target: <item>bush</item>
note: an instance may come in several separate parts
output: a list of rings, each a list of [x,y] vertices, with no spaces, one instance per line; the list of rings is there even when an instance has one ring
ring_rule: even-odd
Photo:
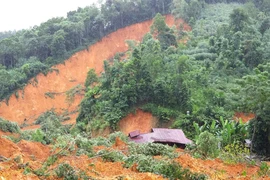
[[[11,122],[0,118],[0,130],[4,132],[19,133],[20,133],[20,128],[17,123]]]
[[[191,173],[188,169],[184,169],[177,163],[172,161],[166,160],[159,160],[152,158],[154,157],[143,155],[144,154],[140,154],[138,155],[132,155],[126,158],[124,162],[125,162],[124,166],[126,167],[130,167],[135,163],[138,165],[136,169],[140,172],[149,172],[161,175],[166,178],[171,179],[185,179],[189,180],[196,179],[206,179],[206,176],[202,174]]]
[[[110,162],[122,162],[125,156],[122,152],[118,151],[115,150],[111,151],[104,149],[102,150],[101,150],[96,154],[99,155],[102,157],[103,161]]]
[[[148,156],[158,156],[156,155],[166,156],[172,158],[177,157],[177,153],[174,152],[174,148],[167,145],[160,144],[156,143],[148,143],[140,144],[130,143],[128,147],[129,147],[129,153],[132,154],[142,154]]]
[[[38,129],[32,133],[31,136],[31,140],[33,141],[40,142],[44,144],[45,144],[45,143],[44,139],[45,135],[43,131],[39,129]]]
[[[171,109],[160,106],[150,103],[148,103],[141,107],[141,109],[145,111],[150,112],[155,116],[158,117],[159,120],[163,122],[170,121],[171,118],[175,118],[178,114],[178,112]]]
[[[79,178],[76,172],[73,168],[73,167],[68,164],[64,163],[59,165],[58,166],[55,171],[57,175],[59,178],[63,178],[65,180],[78,180]]]
[[[111,143],[115,143],[115,139],[118,137],[119,138],[123,141],[127,143],[128,139],[128,137],[123,133],[119,131],[117,132],[111,133],[108,138],[108,139]]]
[[[244,144],[239,142],[234,142],[234,143],[227,145],[224,149],[225,151],[220,154],[220,158],[224,160],[225,162],[230,163],[241,163],[246,161],[245,155],[246,156],[250,154],[248,147],[247,149]]]
[[[200,134],[198,139],[196,143],[197,145],[197,152],[205,158],[209,157],[213,158],[217,157],[219,152],[218,147],[218,139],[212,134],[206,131]]]

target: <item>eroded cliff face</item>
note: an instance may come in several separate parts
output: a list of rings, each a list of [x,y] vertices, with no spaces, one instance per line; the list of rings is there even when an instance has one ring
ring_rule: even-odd
[[[29,125],[33,123],[36,118],[41,114],[53,108],[59,113],[76,112],[70,115],[70,120],[65,123],[75,123],[77,115],[78,106],[83,97],[83,93],[75,95],[73,102],[68,101],[67,98],[66,92],[79,85],[83,86],[85,80],[89,69],[94,68],[97,74],[103,72],[103,61],[112,57],[118,52],[123,52],[128,50],[128,45],[124,42],[129,39],[140,41],[145,34],[150,31],[150,27],[152,23],[152,20],[141,22],[118,30],[101,39],[100,41],[91,46],[87,49],[76,53],[71,57],[63,62],[65,63],[52,67],[58,71],[53,71],[47,75],[39,74],[28,83],[23,90],[18,91],[19,99],[14,95],[11,96],[7,105],[3,100],[0,107],[0,117],[22,124],[24,123]],[[169,14],[166,18],[166,23],[170,26],[175,24],[174,18]],[[187,30],[191,28],[185,24],[185,29]],[[176,24],[183,23],[183,21],[178,20]]]

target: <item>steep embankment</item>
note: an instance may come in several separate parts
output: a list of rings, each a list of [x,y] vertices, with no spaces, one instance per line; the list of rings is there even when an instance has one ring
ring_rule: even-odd
[[[70,112],[75,112],[77,109],[79,104],[83,97],[83,95],[76,95],[73,102],[71,103],[67,101],[66,92],[79,85],[83,85],[86,78],[87,73],[89,69],[94,68],[98,74],[103,71],[103,60],[111,58],[118,52],[123,52],[128,50],[128,47],[124,40],[131,39],[138,41],[142,39],[143,35],[149,32],[152,21],[151,20],[136,24],[135,24],[119,30],[105,37],[95,44],[91,46],[86,50],[81,51],[75,54],[63,64],[56,65],[52,68],[59,70],[48,74],[47,76],[40,74],[35,78],[31,80],[29,84],[22,90],[18,92],[19,98],[14,95],[12,95],[7,105],[3,100],[0,109],[0,117],[19,123],[32,124],[35,119],[42,113],[53,108],[59,113]],[[174,24],[174,18],[169,14],[166,18],[166,23],[171,26]],[[71,119],[66,123],[75,123],[76,113],[71,115]],[[185,25],[185,30],[190,29],[189,25]]]

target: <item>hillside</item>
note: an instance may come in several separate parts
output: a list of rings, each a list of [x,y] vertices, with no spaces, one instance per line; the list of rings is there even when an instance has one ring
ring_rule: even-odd
[[[0,111],[0,117],[10,120],[19,124],[25,123],[31,125],[38,116],[43,113],[54,108],[56,112],[60,114],[68,112],[70,113],[75,111],[75,114],[71,114],[71,119],[66,123],[74,123],[77,115],[78,106],[84,95],[77,95],[72,103],[67,102],[66,92],[79,85],[83,87],[88,71],[93,67],[97,73],[101,73],[103,70],[103,60],[110,59],[117,53],[127,51],[128,47],[125,41],[129,39],[140,41],[145,34],[149,32],[152,21],[150,20],[144,22],[132,25],[114,32],[103,38],[98,42],[87,49],[89,50],[84,50],[75,54],[64,62],[64,64],[60,64],[53,67],[57,72],[55,71],[46,75],[40,74],[29,82],[24,89],[18,92],[18,98],[14,95],[11,96],[8,102],[2,101]],[[166,23],[171,26],[174,25],[174,20],[173,16],[169,15],[166,18]],[[187,24],[185,26],[186,31],[190,28]],[[51,93],[53,97],[46,96],[46,94]]]
[[[270,50],[270,5],[269,1],[228,0],[148,0],[142,1],[122,0],[108,1],[99,8],[93,7],[80,8],[73,12],[69,12],[67,18],[52,19],[36,28],[16,34],[0,41],[0,98],[5,99],[0,105],[0,156],[0,180],[17,179],[61,179],[68,180],[89,179],[93,180],[122,179],[126,180],[135,179],[178,179],[191,180],[220,179],[270,179]],[[79,51],[61,63],[63,58],[87,45],[87,49]],[[25,41],[27,49],[20,49]],[[171,15],[162,15],[171,11]],[[142,21],[153,17],[153,20]],[[29,78],[27,85],[22,87]],[[39,48],[34,48],[36,42]]]

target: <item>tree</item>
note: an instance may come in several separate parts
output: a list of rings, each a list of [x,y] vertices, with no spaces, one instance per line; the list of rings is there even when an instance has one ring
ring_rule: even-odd
[[[270,156],[270,113],[269,109],[270,101],[270,62],[265,65],[260,65],[254,70],[255,74],[253,75],[249,75],[245,76],[237,82],[241,85],[241,91],[240,91],[242,99],[242,108],[244,105],[244,109],[252,111],[256,114],[256,118],[251,122],[250,127],[250,133],[252,141],[252,146],[255,151],[260,154],[264,154],[265,155]]]
[[[200,154],[205,158],[209,157],[214,158],[218,156],[218,141],[216,137],[215,139],[215,136],[207,131],[204,131],[204,132],[200,134],[198,139],[196,143],[197,145],[197,149]]]
[[[65,32],[62,30],[60,30],[56,32],[53,36],[52,44],[51,45],[51,49],[52,55],[53,57],[58,58],[62,56],[66,53],[65,38]]]
[[[236,10],[235,8],[230,16],[230,24],[231,28],[234,32],[241,31],[242,31],[248,22],[249,18],[245,11],[243,9],[237,8]]]

